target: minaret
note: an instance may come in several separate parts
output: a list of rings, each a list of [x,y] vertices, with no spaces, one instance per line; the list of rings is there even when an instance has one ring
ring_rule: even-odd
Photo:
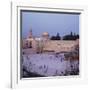
[[[29,38],[30,38],[34,37],[32,35],[32,29],[31,27],[29,34]]]

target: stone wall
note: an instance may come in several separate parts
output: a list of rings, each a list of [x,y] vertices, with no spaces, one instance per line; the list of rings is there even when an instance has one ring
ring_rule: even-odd
[[[50,40],[46,42],[44,46],[44,50],[43,48],[44,51],[49,51],[62,52],[69,52],[74,50],[76,45],[80,44],[76,41],[78,40],[71,41],[63,40],[58,41],[60,40]]]
[[[79,40],[46,40],[48,41],[39,42],[43,44],[40,44],[44,46],[41,47],[42,51],[43,52],[70,52],[74,50],[76,45],[80,46],[79,45]],[[33,40],[32,41],[32,51],[33,49],[36,53],[38,49],[38,45],[37,41]],[[24,49],[26,46],[25,45],[25,41],[24,39],[23,45]],[[31,50],[30,52],[32,52]],[[27,48],[28,48],[28,47],[27,46]],[[40,47],[39,48],[40,50]]]

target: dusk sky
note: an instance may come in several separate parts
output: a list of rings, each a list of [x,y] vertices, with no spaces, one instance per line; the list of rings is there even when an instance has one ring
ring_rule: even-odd
[[[49,13],[33,12],[22,12],[22,37],[25,38],[26,38],[29,33],[31,28],[32,28],[33,36],[37,36],[37,37],[41,36],[43,32],[48,32],[50,36],[55,35],[58,33],[61,35],[59,36],[65,36],[63,35],[68,34],[72,31],[74,33],[79,34],[79,14],[74,14],[58,13]]]

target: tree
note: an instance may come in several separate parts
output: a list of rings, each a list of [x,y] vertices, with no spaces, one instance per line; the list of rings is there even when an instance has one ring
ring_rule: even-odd
[[[73,36],[72,30],[70,35]]]
[[[57,38],[55,36],[51,36],[51,40],[55,40]]]
[[[61,38],[58,32],[56,35],[57,36],[51,36],[51,40],[60,40]]]
[[[44,46],[43,41],[37,41],[37,53],[42,53],[43,51]]]
[[[77,36],[74,32],[74,36],[72,32],[69,34],[64,36],[63,39],[64,40],[74,40],[79,39],[79,35],[77,33]]]
[[[60,40],[59,32],[58,34],[57,32],[56,39],[56,40]]]

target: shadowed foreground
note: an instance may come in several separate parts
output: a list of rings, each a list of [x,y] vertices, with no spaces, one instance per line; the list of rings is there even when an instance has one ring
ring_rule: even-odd
[[[66,76],[75,75],[79,75],[79,60],[65,60],[65,58],[64,54],[55,54],[57,55],[53,54],[34,54],[30,55],[23,55],[22,70],[22,77],[24,78],[37,77],[41,77],[56,76]]]

